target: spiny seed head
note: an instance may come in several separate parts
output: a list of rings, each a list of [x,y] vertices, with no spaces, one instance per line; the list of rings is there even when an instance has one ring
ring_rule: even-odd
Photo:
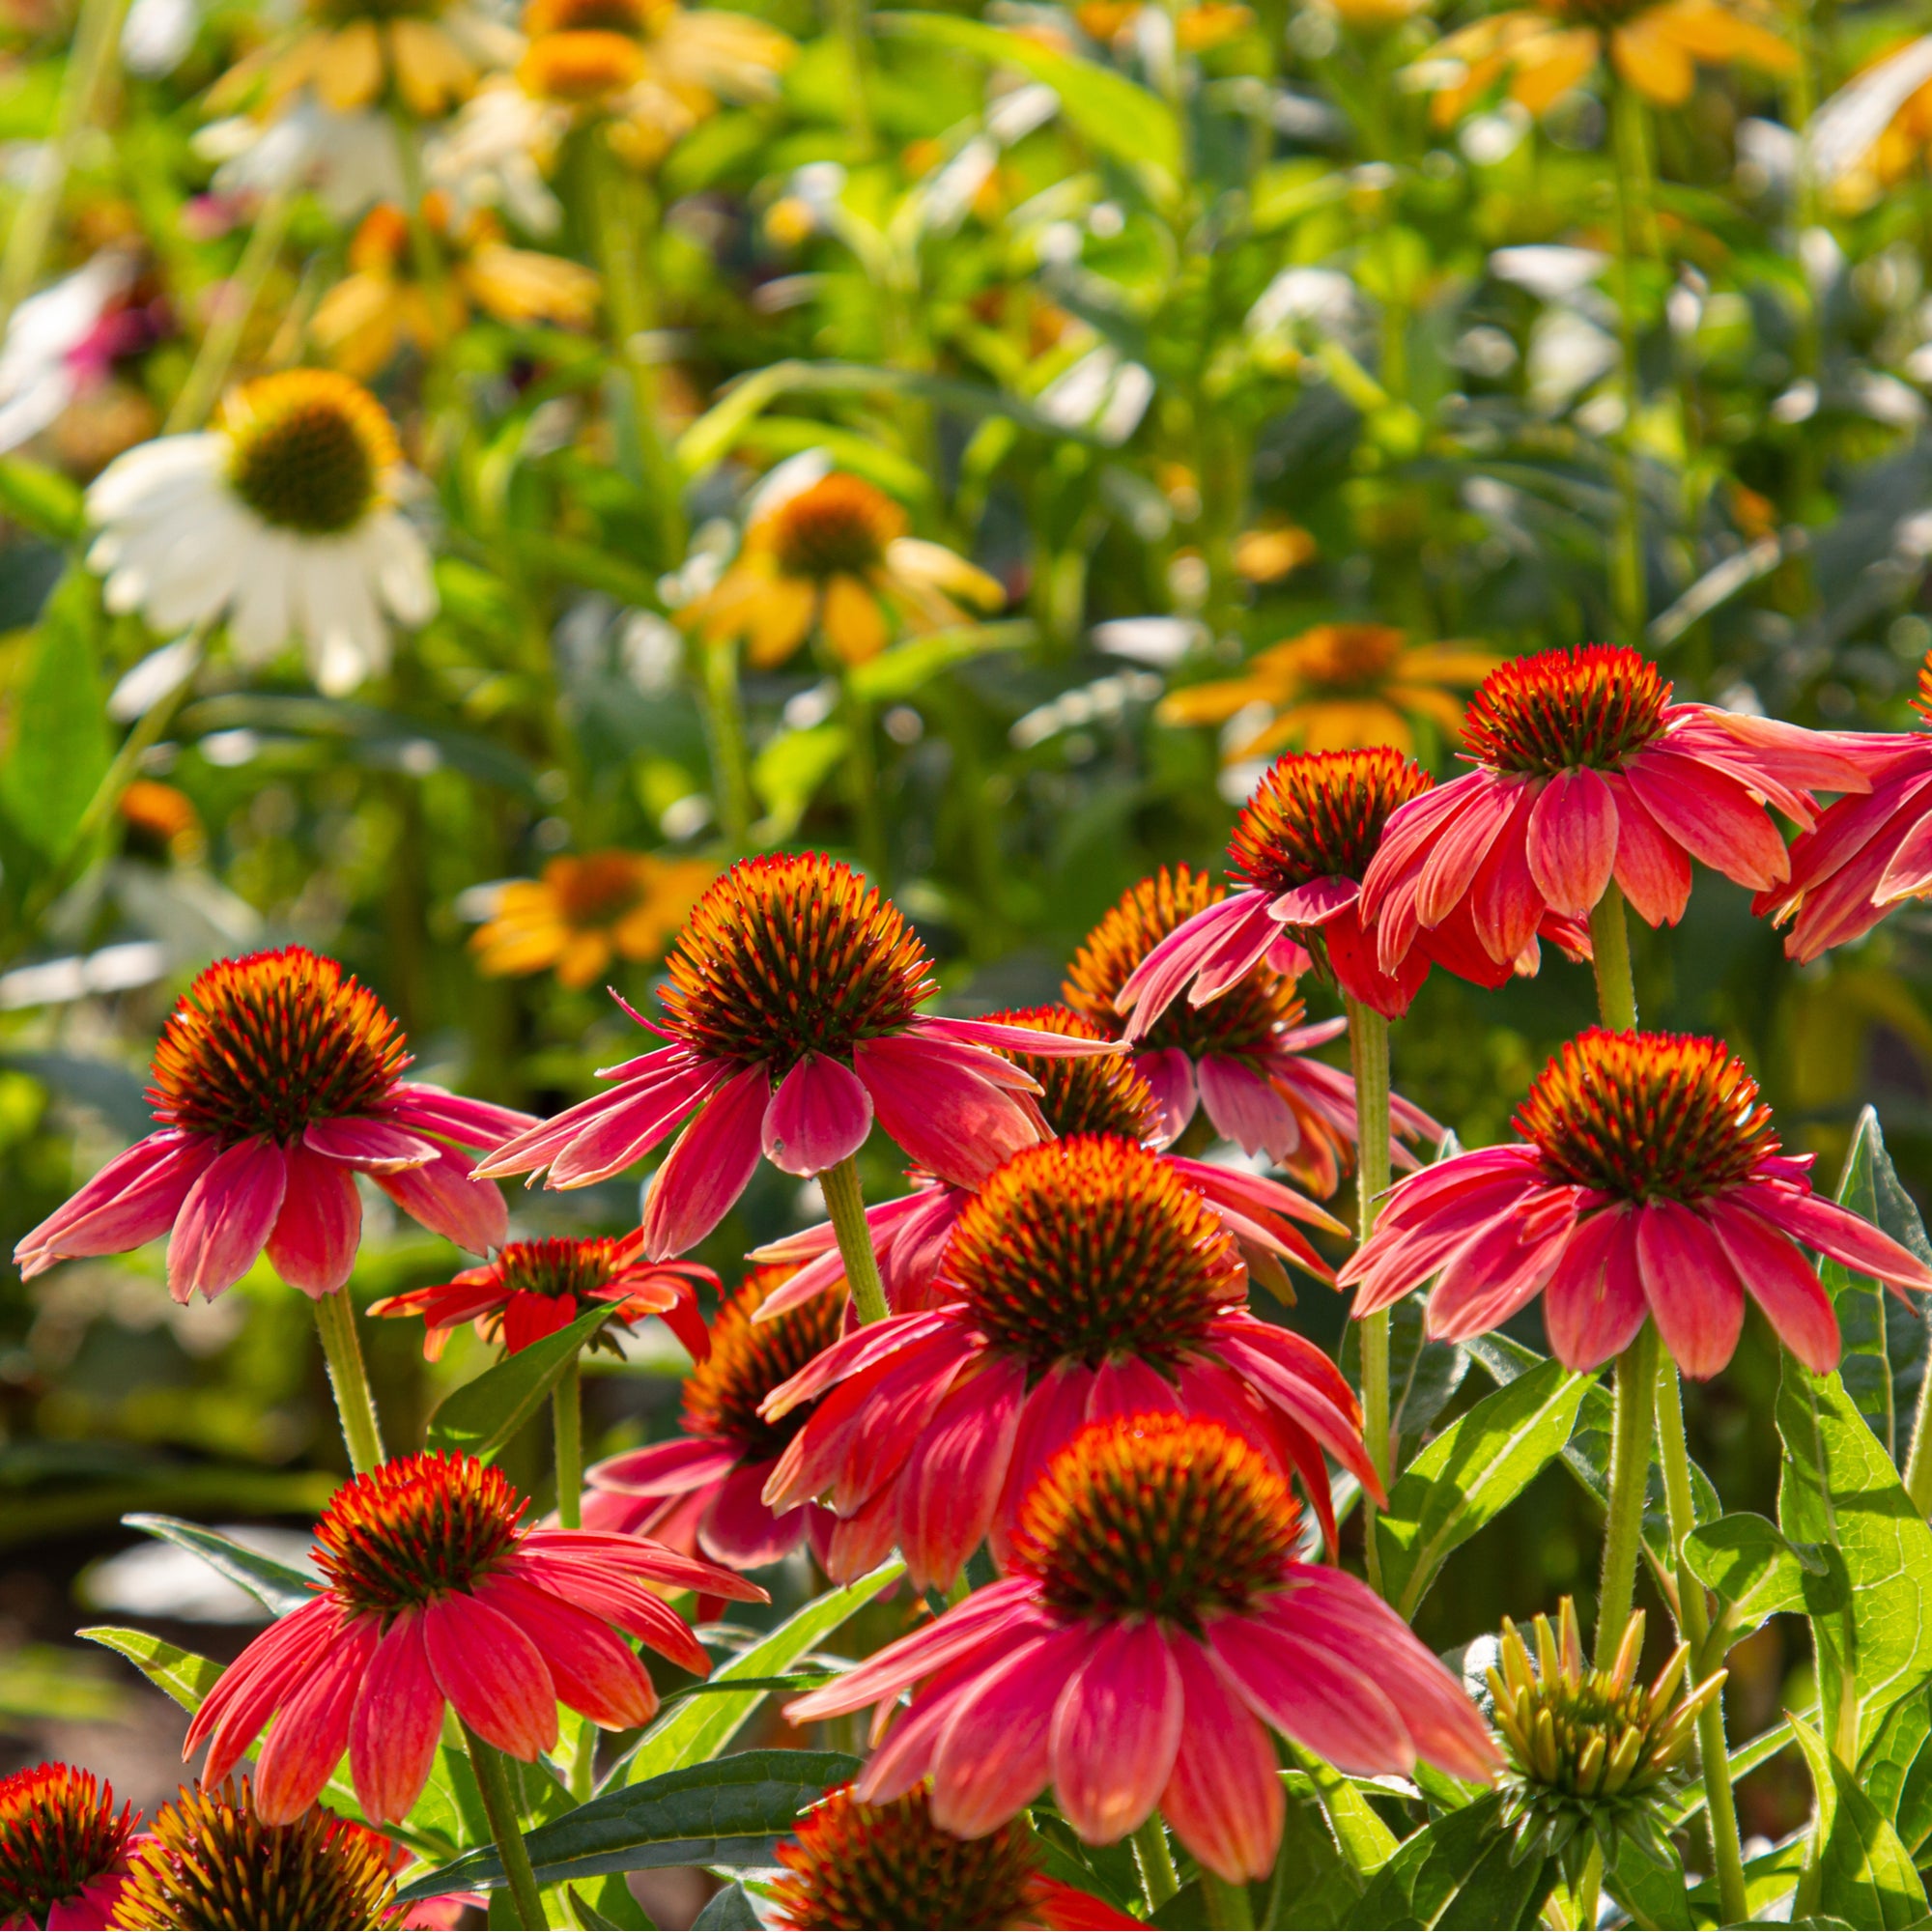
[[[757,1410],[767,1394],[798,1373],[840,1336],[845,1306],[838,1295],[824,1293],[762,1322],[753,1320],[759,1307],[795,1270],[778,1265],[756,1267],[722,1304],[711,1327],[711,1352],[683,1381],[683,1428],[693,1435],[731,1438],[742,1445],[748,1462],[778,1457],[816,1406],[803,1404],[774,1423],[761,1418]]]
[[[1298,1509],[1283,1476],[1254,1445],[1219,1420],[1160,1413],[1108,1418],[1086,1425],[1049,1461],[1021,1504],[1011,1567],[1038,1580],[1049,1603],[1070,1614],[1114,1617],[1149,1614],[1196,1626],[1211,1611],[1241,1609],[1280,1580],[1298,1534]]]
[[[527,1503],[500,1470],[461,1452],[437,1452],[393,1459],[336,1490],[318,1526],[316,1559],[335,1595],[352,1613],[371,1611],[385,1615],[474,1586],[514,1548]]]
[[[148,1097],[158,1122],[195,1133],[212,1134],[225,1145],[260,1135],[288,1146],[313,1122],[369,1113],[410,1064],[403,1034],[376,997],[333,961],[298,947],[215,963],[200,973],[163,1028],[155,1057]]]
[[[131,1877],[117,1907],[115,1924],[131,1932],[180,1928],[376,1928],[398,1923],[390,1845],[376,1833],[314,1805],[289,1825],[266,1825],[256,1816],[247,1782],[230,1780],[217,1789],[182,1787],[178,1800],[161,1807],[130,1858]]]
[[[906,531],[906,517],[900,507],[870,482],[836,470],[784,500],[771,512],[762,534],[783,575],[821,582],[837,575],[864,576],[883,565],[889,545]]]
[[[1115,1038],[1124,1024],[1113,1002],[1130,975],[1154,947],[1192,916],[1227,896],[1208,876],[1183,866],[1160,869],[1130,889],[1089,933],[1069,966],[1062,991],[1069,1008]],[[1178,1047],[1195,1060],[1211,1053],[1238,1056],[1263,1052],[1281,1030],[1299,1024],[1304,1012],[1293,980],[1260,964],[1221,997],[1199,1008],[1184,1000],[1172,1003],[1138,1044],[1150,1052]]]
[[[111,1871],[123,1857],[135,1823],[131,1805],[115,1813],[112,1787],[87,1771],[57,1762],[45,1762],[0,1777],[0,1926],[24,1918],[35,1926],[43,1925],[52,1907],[78,1894],[88,1884]]]
[[[1153,1092],[1126,1053],[1068,1060],[1003,1049],[1003,1056],[1033,1077],[1042,1089],[1036,1102],[1057,1135],[1100,1134],[1143,1142],[1152,1139],[1160,1130],[1160,1113]],[[1043,1006],[988,1014],[988,1020],[1078,1038],[1100,1040],[1113,1037],[1088,1018],[1063,1006]]]
[[[1496,1721],[1510,1757],[1502,1819],[1516,1831],[1515,1861],[1533,1856],[1558,1856],[1574,1876],[1595,1838],[1613,1865],[1620,1834],[1661,1862],[1668,1860],[1662,1806],[1678,1786],[1694,1744],[1697,1717],[1718,1696],[1726,1674],[1720,1670],[1695,1688],[1685,1688],[1690,1646],[1681,1643],[1651,1686],[1635,1682],[1646,1619],[1640,1610],[1631,1617],[1612,1665],[1607,1670],[1586,1667],[1573,1602],[1564,1598],[1555,1631],[1544,1614],[1534,1620],[1535,1662],[1515,1624],[1505,1617],[1498,1665],[1488,1671]]]
[[[1024,1823],[1016,1820],[978,1839],[959,1839],[941,1830],[931,1820],[929,1795],[923,1785],[888,1804],[862,1804],[847,1784],[829,1793],[801,1821],[776,1854],[787,1875],[771,1889],[776,1923],[794,1932],[844,1932],[844,1928],[998,1928],[1037,1923],[1029,1908],[1029,1888],[1038,1872]]]
[[[229,440],[229,483],[241,499],[271,526],[310,536],[336,535],[353,527],[383,498],[388,478],[402,460],[394,430],[382,407],[357,382],[332,371],[294,370],[256,379],[231,391],[222,406],[217,425]]]
[[[810,1050],[848,1060],[858,1041],[901,1032],[912,1022],[920,1002],[935,990],[929,956],[900,913],[846,865],[819,855],[778,854],[741,860],[700,896],[666,963],[670,984],[663,992],[666,1030],[702,1057],[770,1063],[775,1078]]]
[[[1237,1244],[1213,1209],[1163,1160],[1127,1139],[1083,1135],[1056,1139],[1020,1151],[998,1168],[962,1210],[945,1253],[944,1275],[994,1346],[1025,1355],[1037,1369],[1065,1359],[1099,1363],[1107,1355],[1137,1355],[1164,1368],[1174,1366],[1204,1337],[1216,1313],[1244,1296],[1245,1279]]]
[[[583,1297],[606,1286],[624,1266],[634,1250],[628,1242],[609,1237],[563,1237],[508,1243],[498,1250],[492,1265],[506,1294],[528,1293],[551,1297]]]
[[[1376,854],[1386,820],[1397,809],[1432,788],[1434,781],[1422,768],[1390,747],[1284,755],[1267,771],[1238,816],[1228,848],[1229,872],[1245,887],[1279,895],[1330,876],[1360,881]]]
[[[1463,731],[1466,750],[1476,760],[1502,771],[1548,775],[1579,765],[1607,770],[1660,733],[1672,687],[1653,663],[1632,648],[1585,644],[1572,649],[1557,648],[1512,660],[1492,672],[1477,689],[1468,705]]]
[[[1639,1203],[1662,1197],[1691,1204],[1747,1180],[1759,1163],[1778,1151],[1771,1111],[1759,1098],[1757,1084],[1721,1041],[1698,1037],[1592,1029],[1563,1045],[1534,1082],[1514,1122],[1519,1131],[1538,1148],[1548,1177],[1555,1184],[1577,1184]]]

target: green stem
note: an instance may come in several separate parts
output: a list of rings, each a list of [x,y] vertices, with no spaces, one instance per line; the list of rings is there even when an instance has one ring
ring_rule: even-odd
[[[354,1309],[347,1287],[314,1298],[315,1317],[353,1473],[361,1477],[384,1462],[378,1419],[357,1335]]]
[[[870,160],[876,150],[876,138],[870,108],[867,80],[868,28],[865,0],[827,0],[828,20],[842,53],[846,71],[851,132],[860,160]]]
[[[1601,1021],[1605,1028],[1617,1032],[1634,1032],[1637,1025],[1637,1012],[1623,895],[1619,887],[1610,881],[1590,917],[1593,962]]]
[[[1593,1840],[1574,1895],[1575,1922],[1578,1932],[1595,1932],[1600,1916],[1601,1889],[1605,1860],[1601,1842]]]
[[[1920,1518],[1932,1518],[1932,1376],[1926,1376],[1922,1380],[1903,1475],[1904,1487]]]
[[[1594,1647],[1596,1667],[1606,1670],[1613,1662],[1633,1607],[1647,1483],[1658,1347],[1655,1325],[1647,1317],[1636,1337],[1618,1357],[1615,1372],[1608,1505]]]
[[[1156,1912],[1179,1891],[1179,1880],[1160,1815],[1155,1810],[1131,1834],[1131,1842],[1151,1914]]]
[[[568,1530],[582,1527],[582,1463],[581,1356],[574,1356],[553,1389],[553,1404],[557,1514],[560,1526]]]
[[[1706,1656],[1711,1623],[1702,1583],[1690,1573],[1682,1554],[1685,1538],[1696,1527],[1680,1383],[1675,1362],[1660,1350],[1655,1397],[1660,1449],[1669,1524],[1671,1565],[1675,1576],[1680,1633],[1691,1648],[1693,1676],[1703,1678],[1719,1661]],[[1721,1924],[1741,1924],[1750,1918],[1720,1693],[1698,1716],[1701,1766],[1716,1861]]]
[[[700,692],[721,830],[729,853],[734,857],[748,848],[753,806],[735,642],[727,640],[713,642],[700,637],[694,639],[691,648],[700,654]]]
[[[483,1802],[483,1806],[523,1927],[528,1932],[548,1932],[549,1924],[519,1822],[502,1753],[476,1735],[466,1721],[462,1730]]]
[[[287,233],[295,198],[292,190],[279,187],[264,199],[235,272],[222,294],[220,307],[201,342],[187,377],[164,423],[162,435],[175,435],[200,429],[220,393],[268,277],[276,263]]]
[[[1250,1896],[1246,1885],[1228,1881],[1204,1867],[1201,1873],[1201,1883],[1208,1924],[1218,1932],[1249,1932],[1254,1924]]]
[[[1357,1152],[1357,1240],[1365,1245],[1374,1232],[1382,1195],[1390,1184],[1390,1067],[1388,1021],[1382,1014],[1352,997],[1346,1000],[1355,1094]],[[1370,1460],[1386,1492],[1394,1479],[1389,1377],[1390,1316],[1386,1310],[1364,1318],[1358,1324],[1365,1441]],[[1379,1554],[1375,1530],[1373,1499],[1363,1498],[1366,1555],[1371,1584],[1380,1591]]]
[[[847,1280],[862,1323],[867,1324],[885,1319],[890,1314],[865,1211],[862,1189],[855,1157],[849,1156],[818,1176],[845,1268]]]
[[[1616,208],[1615,238],[1616,298],[1620,342],[1620,387],[1625,418],[1614,442],[1613,465],[1620,505],[1612,560],[1611,605],[1623,643],[1641,644],[1648,613],[1643,561],[1640,490],[1635,459],[1635,441],[1641,398],[1634,264],[1639,251],[1637,233],[1646,166],[1640,101],[1612,71],[1609,85]]]

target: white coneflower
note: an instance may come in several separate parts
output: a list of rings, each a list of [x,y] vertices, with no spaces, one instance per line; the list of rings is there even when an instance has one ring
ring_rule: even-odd
[[[87,561],[106,578],[106,606],[115,612],[138,611],[161,633],[226,619],[234,647],[245,660],[265,661],[292,638],[300,638],[317,686],[329,695],[345,694],[389,662],[389,617],[414,627],[434,615],[437,600],[426,546],[393,505],[403,465],[395,431],[382,408],[361,384],[334,372],[298,370],[257,379],[231,391],[213,430],[153,440],[117,458],[87,492],[87,513],[99,529]]]

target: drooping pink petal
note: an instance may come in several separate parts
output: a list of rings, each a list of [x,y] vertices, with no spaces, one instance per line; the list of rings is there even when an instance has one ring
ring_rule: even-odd
[[[1378,922],[1384,904],[1397,886],[1409,878],[1415,862],[1436,842],[1442,828],[1475,798],[1493,788],[1495,774],[1478,767],[1445,785],[1435,787],[1401,806],[1389,816],[1377,851],[1363,879],[1359,906],[1364,922]]]
[[[580,1186],[618,1171],[665,1137],[687,1113],[732,1075],[732,1062],[698,1060],[681,1048],[666,1051],[659,1065],[510,1139],[476,1165],[478,1178],[506,1177],[549,1168],[567,1150],[574,1151],[571,1171]]]
[[[1137,965],[1115,998],[1115,1009],[1127,1017],[1125,1037],[1130,1042],[1139,1039],[1194,978],[1204,960],[1218,954],[1226,961],[1236,933],[1242,946],[1252,947],[1249,967],[1265,952],[1279,929],[1268,908],[1266,894],[1248,890],[1204,907],[1170,933]]]
[[[1468,923],[1475,939],[1492,962],[1512,962],[1533,939],[1547,903],[1532,868],[1529,852],[1536,813],[1550,792],[1534,793],[1524,787],[1518,795],[1514,810],[1478,868],[1466,897]],[[1458,923],[1440,921],[1437,927]]]
[[[291,1687],[308,1679],[334,1646],[345,1621],[338,1604],[322,1597],[270,1626],[221,1676],[190,1721],[184,1743],[184,1759],[207,1740],[210,1747],[203,1776],[218,1783],[245,1752]]]
[[[840,1515],[849,1515],[897,1474],[911,1449],[961,1370],[958,1351],[950,1337],[942,1336],[915,1345],[896,1356],[869,1388],[861,1410],[841,1435],[839,1461],[833,1474],[833,1504]]]
[[[1344,993],[1388,1018],[1403,1017],[1430,971],[1431,959],[1425,951],[1392,932],[1387,935],[1365,926],[1356,910],[1337,917],[1322,929],[1328,966]]]
[[[633,1537],[543,1526],[525,1535],[513,1559],[502,1567],[526,1575],[531,1581],[559,1595],[569,1595],[559,1584],[560,1572],[600,1569],[621,1577],[640,1578],[732,1601],[762,1603],[770,1600],[762,1588],[717,1566],[656,1543]]]
[[[404,1819],[426,1784],[441,1736],[445,1701],[429,1666],[418,1610],[409,1608],[400,1613],[370,1658],[356,1700],[350,1734],[351,1770],[357,1798],[371,1821],[378,1824]]]
[[[1004,1566],[1010,1554],[1010,1531],[1019,1507],[1047,1462],[1085,1422],[1094,1373],[1081,1362],[1062,1360],[1053,1364],[1024,1398],[1008,1464],[1006,1485],[989,1532],[989,1544],[996,1562]]]
[[[1060,1807],[1077,1834],[1091,1844],[1112,1844],[1135,1829],[1153,1811],[1169,1779],[1179,1744],[1185,1706],[1180,1677],[1159,1626],[1151,1620],[1106,1627],[1080,1661],[1054,1707],[1048,1741],[1052,1782]]]
[[[536,1648],[562,1701],[605,1729],[625,1730],[648,1723],[659,1703],[651,1680],[626,1644],[600,1618],[518,1576],[498,1574],[476,1585],[475,1598],[510,1620]]]
[[[951,1587],[962,1565],[986,1536],[1005,1487],[1024,1399],[1027,1366],[1022,1356],[1002,1354],[985,1357],[954,1382],[933,1413],[909,1457],[897,1498],[899,1539],[914,1588]]]
[[[764,1155],[782,1171],[806,1178],[819,1174],[857,1152],[871,1130],[872,1101],[862,1081],[839,1062],[816,1053],[807,1053],[783,1077],[763,1114],[761,1133]]]
[[[815,1356],[806,1368],[766,1394],[758,1412],[766,1421],[776,1421],[806,1402],[814,1401],[837,1382],[845,1381],[924,1338],[950,1332],[963,1349],[968,1333],[956,1314],[942,1308],[891,1317],[846,1335]]]
[[[1212,1617],[1206,1626],[1208,1644],[1243,1700],[1264,1720],[1351,1776],[1406,1775],[1414,1767],[1414,1747],[1394,1700],[1352,1658],[1350,1650],[1337,1651],[1282,1616],[1264,1621],[1246,1613]]]
[[[1812,1249],[1831,1257],[1854,1271],[1877,1278],[1899,1290],[1932,1291],[1932,1270],[1899,1243],[1847,1208],[1809,1192],[1794,1192],[1781,1187],[1751,1185],[1739,1189],[1733,1199]]]
[[[1722,1248],[1707,1223],[1681,1202],[1657,1198],[1636,1209],[1636,1260],[1643,1292],[1664,1345],[1684,1374],[1704,1380],[1725,1366],[1733,1354],[1744,1319],[1744,1294]]]
[[[1513,817],[1523,792],[1540,786],[1540,781],[1514,777],[1492,777],[1487,786],[1471,793],[1467,805],[1445,824],[1417,875],[1416,914],[1425,927],[1439,924],[1468,891],[1486,855]]]
[[[314,1670],[282,1705],[257,1760],[253,1793],[257,1815],[267,1824],[290,1824],[313,1804],[349,1747],[352,1717],[364,1673],[379,1641],[379,1619],[372,1614],[358,1616],[345,1625]]]
[[[378,1105],[378,1111],[404,1124],[473,1149],[494,1149],[514,1136],[543,1124],[534,1116],[468,1095],[458,1094],[432,1083],[398,1082]]]
[[[1185,1412],[1175,1384],[1144,1359],[1137,1356],[1108,1357],[1094,1371],[1088,1394],[1086,1420],[1091,1423],[1111,1417]]]
[[[686,1253],[715,1229],[742,1194],[755,1169],[761,1150],[761,1124],[770,1094],[769,1074],[761,1062],[745,1068],[711,1095],[682,1134],[650,1182],[643,1220],[644,1251],[651,1260],[664,1260]]]
[[[526,1763],[554,1747],[558,1734],[555,1690],[542,1653],[516,1623],[476,1598],[459,1593],[434,1600],[422,1612],[426,1657],[440,1689],[462,1719],[484,1740]]]
[[[116,1157],[16,1245],[13,1258],[29,1280],[63,1259],[124,1252],[159,1236],[174,1224],[182,1205],[202,1171],[217,1154],[213,1138],[169,1130],[153,1134]]]
[[[1136,1053],[1134,1066],[1152,1091],[1161,1116],[1162,1139],[1170,1142],[1178,1138],[1194,1116],[1198,1101],[1194,1064],[1189,1055],[1179,1047]]]
[[[1044,1136],[1009,1093],[979,1076],[961,1057],[965,1049],[908,1034],[863,1040],[854,1050],[854,1070],[870,1094],[878,1123],[916,1164],[960,1186],[977,1187],[996,1166]]]
[[[340,1289],[353,1271],[361,1227],[360,1200],[349,1170],[298,1144],[286,1151],[287,1179],[281,1207],[266,1244],[270,1262],[285,1282],[314,1296]]]
[[[1638,917],[1653,927],[1679,923],[1691,891],[1690,857],[1653,818],[1620,773],[1610,773],[1605,778],[1618,810],[1617,843],[1613,876]]]
[[[777,1562],[797,1546],[806,1526],[801,1509],[774,1513],[761,1499],[761,1491],[772,1470],[774,1458],[751,1462],[729,1473],[719,1483],[699,1522],[699,1546],[711,1559],[736,1570],[749,1571]]]
[[[1590,1372],[1611,1359],[1634,1340],[1648,1313],[1636,1266],[1634,1215],[1629,1209],[1609,1209],[1579,1217],[1566,1242],[1563,1258],[1544,1289],[1544,1317],[1551,1352],[1571,1371]]]
[[[641,1495],[667,1495],[682,1493],[717,1480],[735,1466],[742,1453],[737,1443],[726,1439],[682,1435],[617,1455],[591,1466],[586,1477],[597,1488]]]
[[[1619,819],[1615,799],[1601,774],[1587,766],[1559,771],[1538,798],[1529,819],[1527,853],[1528,867],[1546,901],[1556,912],[1586,918],[1611,880],[1619,843]]]
[[[1350,1397],[1345,1406],[1289,1362],[1256,1331],[1264,1324],[1245,1325],[1236,1316],[1216,1317],[1212,1336],[1215,1351],[1264,1398],[1308,1433],[1380,1502],[1380,1482],[1361,1440],[1359,1417]]]
[[[1507,1220],[1492,1223],[1461,1248],[1445,1264],[1427,1308],[1427,1328],[1433,1338],[1461,1343],[1500,1325],[1539,1293],[1561,1260],[1575,1211],[1575,1190],[1565,1189],[1562,1196],[1569,1213],[1552,1225]]]
[[[445,1150],[424,1166],[371,1177],[377,1186],[417,1222],[472,1253],[487,1253],[502,1244],[508,1234],[507,1210],[500,1191],[494,1181],[472,1178],[469,1156]]]
[[[1124,1050],[1120,1042],[1068,1036],[1006,1022],[980,1019],[919,1015],[914,1022],[915,1030],[922,1037],[1051,1058],[1082,1058],[1115,1055]]]
[[[438,1155],[440,1146],[382,1118],[345,1117],[313,1122],[303,1130],[302,1143],[314,1153],[371,1174],[389,1173],[422,1165]]]
[[[978,1678],[975,1692],[958,1703],[934,1750],[931,1810],[934,1824],[959,1837],[980,1837],[1010,1820],[1046,1786],[1050,1775],[1049,1736],[1054,1708],[1069,1672],[1092,1641],[1087,1630],[1076,1625],[1028,1642]]]
[[[661,1597],[601,1566],[561,1561],[546,1564],[525,1564],[518,1573],[639,1639],[681,1668],[702,1677],[711,1669],[711,1661],[688,1625]]]
[[[1719,1195],[1704,1205],[1703,1210],[1744,1289],[1756,1300],[1786,1348],[1814,1375],[1827,1375],[1837,1367],[1841,1352],[1840,1331],[1833,1305],[1816,1273],[1790,1237],[1739,1204],[1737,1196]]]
[[[1203,1102],[1219,1134],[1239,1144],[1249,1154],[1265,1150],[1276,1161],[1284,1160],[1299,1148],[1302,1136],[1293,1112],[1267,1081],[1236,1060],[1221,1054],[1208,1054],[1199,1063],[1198,1075]]]
[[[1653,744],[1625,759],[1625,776],[1637,799],[1667,835],[1696,858],[1739,883],[1757,890],[1773,885],[1789,876],[1787,849],[1768,814],[1735,780]]]
[[[1233,1884],[1265,1875],[1272,1867],[1284,1819],[1285,1803],[1275,1749],[1262,1723],[1244,1704],[1208,1649],[1192,1636],[1176,1632],[1168,1641],[1181,1683],[1186,1711],[1175,1764],[1161,1801],[1161,1810],[1184,1846],[1204,1864]]]
[[[168,1279],[171,1295],[184,1304],[197,1289],[211,1301],[245,1274],[265,1246],[282,1206],[288,1168],[283,1150],[267,1138],[254,1138],[225,1149],[204,1169],[187,1193],[176,1219],[168,1256]]]
[[[833,1514],[831,1529],[815,1547],[828,1577],[839,1584],[853,1581],[877,1567],[892,1553],[896,1530],[896,1493],[892,1488],[882,1489],[859,1508],[845,1515]]]

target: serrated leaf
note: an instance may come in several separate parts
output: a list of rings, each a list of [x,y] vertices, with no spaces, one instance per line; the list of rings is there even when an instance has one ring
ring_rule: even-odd
[[[123,1524],[189,1551],[255,1598],[275,1617],[286,1616],[316,1601],[317,1579],[250,1548],[217,1531],[169,1516],[153,1514],[128,1514],[121,1519]]]
[[[1301,1771],[1284,1776],[1290,1797],[1300,1795],[1301,1785],[1318,1802],[1338,1854],[1354,1874],[1365,1878],[1378,1870],[1398,1849],[1398,1839],[1356,1784],[1310,1750],[1295,1745],[1290,1747]]]
[[[1556,1879],[1553,1861],[1530,1859],[1512,1865],[1513,1841],[1498,1829],[1499,1797],[1492,1795],[1428,1825],[1406,1839],[1371,1882],[1348,1922],[1350,1926],[1414,1932],[1416,1928],[1511,1927],[1533,1925]]]
[[[148,1679],[190,1715],[199,1710],[225,1668],[215,1661],[178,1647],[143,1632],[128,1628],[99,1626],[77,1630],[76,1637],[102,1645],[128,1658]]]
[[[859,1770],[859,1760],[844,1752],[753,1750],[679,1768],[644,1782],[617,1787],[524,1835],[538,1884],[556,1885],[625,1871],[692,1865],[770,1866],[779,1841],[789,1833],[801,1810]],[[501,1863],[494,1847],[484,1847],[415,1882],[398,1895],[404,1904],[457,1889],[502,1885]]]
[[[1802,1889],[1795,1910],[1839,1917],[1863,1929],[1915,1926],[1926,1916],[1926,1891],[1902,1842],[1861,1786],[1854,1772],[1833,1758],[1816,1728],[1794,1718],[1793,1729],[1812,1776],[1817,1802],[1815,1830],[1822,1839],[1813,1881],[1815,1899]]]
[[[1571,1374],[1556,1362],[1544,1362],[1479,1402],[1441,1433],[1420,1454],[1390,1493],[1388,1508],[1375,1519],[1383,1585],[1388,1600],[1406,1619],[1411,1617],[1450,1553],[1491,1520],[1564,1450],[1591,1378]]]
[[[490,1461],[537,1412],[570,1364],[610,1317],[611,1309],[599,1303],[567,1326],[512,1354],[446,1398],[432,1417],[425,1440],[426,1451],[457,1450]]]

